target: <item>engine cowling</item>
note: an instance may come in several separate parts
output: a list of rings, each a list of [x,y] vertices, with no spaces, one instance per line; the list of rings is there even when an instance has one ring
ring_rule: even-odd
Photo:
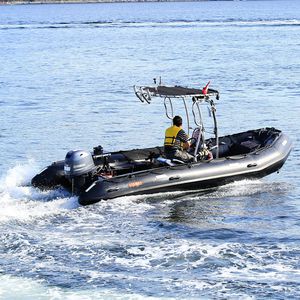
[[[75,177],[79,176],[93,172],[96,168],[93,158],[90,152],[82,150],[72,150],[67,153],[67,154],[65,158],[64,168],[65,176],[70,177]]]
[[[80,194],[82,190],[92,183],[95,173],[96,167],[91,153],[87,151],[81,150],[72,150],[67,153],[65,158],[64,165],[64,173],[66,178],[70,181],[72,194]]]

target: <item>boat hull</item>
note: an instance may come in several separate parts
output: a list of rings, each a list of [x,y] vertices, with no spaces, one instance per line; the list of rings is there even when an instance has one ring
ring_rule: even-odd
[[[100,201],[128,195],[148,194],[184,190],[196,190],[223,185],[238,180],[260,178],[279,170],[286,160],[292,148],[291,140],[282,132],[272,145],[248,154],[222,158],[213,160],[208,162],[200,162],[196,163],[164,167],[110,178],[101,178],[93,183],[79,194],[79,203],[82,205],[88,205]]]

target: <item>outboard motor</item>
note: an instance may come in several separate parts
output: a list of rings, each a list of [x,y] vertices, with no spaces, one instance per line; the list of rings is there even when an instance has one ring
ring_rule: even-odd
[[[91,153],[87,151],[81,150],[72,150],[67,153],[65,158],[64,167],[64,172],[66,177],[71,181],[72,187],[72,193],[78,193],[84,188],[91,183],[95,174],[96,167]]]

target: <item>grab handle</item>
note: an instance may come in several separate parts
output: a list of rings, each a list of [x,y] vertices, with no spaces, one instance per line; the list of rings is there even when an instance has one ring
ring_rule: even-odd
[[[247,168],[255,167],[258,165],[255,163],[251,163],[247,165]]]
[[[115,188],[111,188],[106,191],[109,192],[107,193],[116,192],[120,189],[117,187]]]

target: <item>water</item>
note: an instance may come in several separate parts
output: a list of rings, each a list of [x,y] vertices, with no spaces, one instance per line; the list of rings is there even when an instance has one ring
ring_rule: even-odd
[[[276,1],[169,3],[7,6],[0,7],[0,129],[0,233],[0,299],[142,299],[146,298],[183,299],[296,299],[300,297],[300,227],[299,153],[300,39],[300,1]],[[151,84],[152,77],[162,76],[164,83],[203,87],[209,79],[212,87],[221,91],[221,98],[217,106],[221,135],[266,126],[280,128],[293,139],[294,149],[281,172],[260,180],[237,182],[214,190],[144,196],[125,197],[80,208],[76,198],[62,190],[40,191],[30,186],[30,179],[39,170],[53,161],[63,158],[69,149],[90,149],[100,143],[108,150],[161,145],[164,129],[169,125],[159,100],[145,106],[135,98],[132,88],[133,84]]]

